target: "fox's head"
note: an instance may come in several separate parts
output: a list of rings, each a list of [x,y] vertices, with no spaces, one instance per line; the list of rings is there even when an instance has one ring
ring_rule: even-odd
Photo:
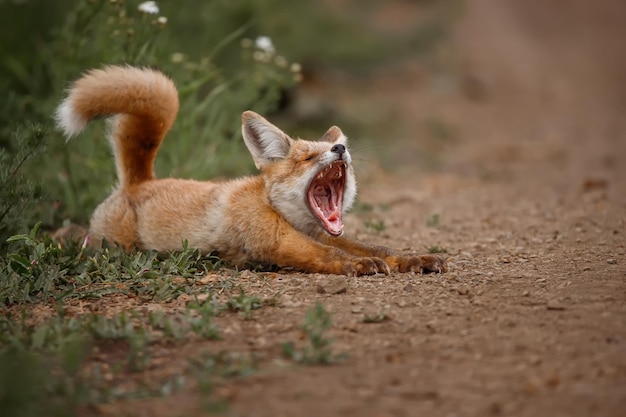
[[[331,236],[340,236],[343,232],[342,215],[352,207],[356,194],[356,182],[350,154],[347,147],[347,139],[338,127],[332,126],[318,141],[294,140],[257,113],[247,110],[242,116],[242,131],[244,140],[253,157],[256,167],[261,171],[270,202],[275,209],[297,229],[309,235],[317,235],[320,227]]]

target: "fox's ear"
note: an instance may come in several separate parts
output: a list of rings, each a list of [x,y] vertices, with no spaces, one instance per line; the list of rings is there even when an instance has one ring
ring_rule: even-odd
[[[256,166],[259,169],[275,160],[284,158],[288,155],[292,142],[289,136],[258,114],[252,111],[245,111],[242,115],[242,133],[244,141],[252,155]]]
[[[343,134],[340,128],[336,126],[331,126],[327,131],[320,140],[325,141],[332,143],[340,143],[344,144],[347,142],[347,138]]]

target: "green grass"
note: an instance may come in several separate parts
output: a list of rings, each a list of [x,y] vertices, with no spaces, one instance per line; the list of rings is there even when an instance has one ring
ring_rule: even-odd
[[[367,219],[364,223],[364,224],[367,230],[368,229],[372,230],[376,233],[380,233],[386,229],[386,225],[384,221],[380,219],[376,220],[372,219]]]
[[[9,239],[9,252],[5,258],[0,259],[0,305],[12,305],[18,303],[44,301],[50,299],[60,301],[72,298],[87,299],[95,299],[114,294],[133,294],[144,299],[159,301],[175,298],[181,294],[196,295],[207,290],[205,286],[194,285],[200,278],[221,265],[218,258],[202,255],[195,249],[189,248],[184,244],[184,250],[177,252],[172,252],[163,256],[153,251],[138,251],[127,253],[120,248],[114,246],[100,250],[84,247],[79,242],[67,242],[62,245],[53,241],[36,227],[27,235],[16,235]]]
[[[448,252],[446,248],[441,246],[436,245],[432,245],[427,248],[427,252],[433,254],[443,253],[447,253]]]
[[[283,352],[286,357],[297,362],[309,365],[329,365],[345,358],[345,354],[335,354],[332,349],[332,345],[333,339],[327,336],[327,332],[332,326],[332,319],[330,314],[326,311],[321,303],[315,303],[317,304],[306,312],[304,320],[300,326],[300,329],[305,336],[307,343],[305,346],[299,347],[292,342],[287,342],[283,344]]]
[[[427,217],[426,221],[426,225],[430,227],[434,227],[439,225],[441,220],[440,215],[441,214],[435,213]]]
[[[382,311],[381,311],[374,314],[365,314],[363,318],[363,323],[379,323],[384,322],[390,320],[389,316],[386,312]]]

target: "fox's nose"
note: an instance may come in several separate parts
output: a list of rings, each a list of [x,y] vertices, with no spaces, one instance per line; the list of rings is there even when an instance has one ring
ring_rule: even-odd
[[[342,144],[336,144],[331,148],[331,152],[336,153],[340,155],[344,154],[346,151],[346,149],[344,145]]]

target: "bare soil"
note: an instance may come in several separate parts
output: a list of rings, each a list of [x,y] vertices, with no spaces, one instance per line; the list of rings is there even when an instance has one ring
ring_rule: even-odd
[[[227,403],[226,416],[623,416],[626,412],[626,123],[626,57],[623,53],[625,7],[618,1],[530,1],[478,0],[467,3],[453,36],[442,51],[451,72],[447,75],[428,75],[421,62],[409,60],[375,77],[325,85],[320,93],[351,118],[385,121],[389,133],[375,132],[378,144],[372,151],[384,154],[393,167],[392,173],[363,162],[360,199],[373,207],[350,215],[345,228],[361,239],[405,250],[423,252],[435,245],[448,250],[450,273],[438,275],[399,274],[352,278],[290,273],[243,273],[239,279],[247,293],[269,297],[281,291],[278,305],[254,311],[251,321],[232,313],[216,318],[222,340],[191,342],[183,346],[161,346],[155,354],[155,378],[186,367],[186,358],[204,349],[254,355],[259,365],[253,376],[226,381],[215,393]],[[333,315],[333,351],[347,354],[346,359],[329,366],[304,366],[281,359],[281,344],[286,341],[304,343],[299,326],[307,310],[318,301]],[[185,391],[163,399],[136,400],[99,408],[106,415],[196,415],[204,413],[200,393]],[[134,300],[107,300],[107,310],[127,308]],[[365,323],[365,316],[385,315],[385,321]],[[370,221],[383,222],[384,230],[373,229]],[[145,308],[178,308],[176,303]]]

